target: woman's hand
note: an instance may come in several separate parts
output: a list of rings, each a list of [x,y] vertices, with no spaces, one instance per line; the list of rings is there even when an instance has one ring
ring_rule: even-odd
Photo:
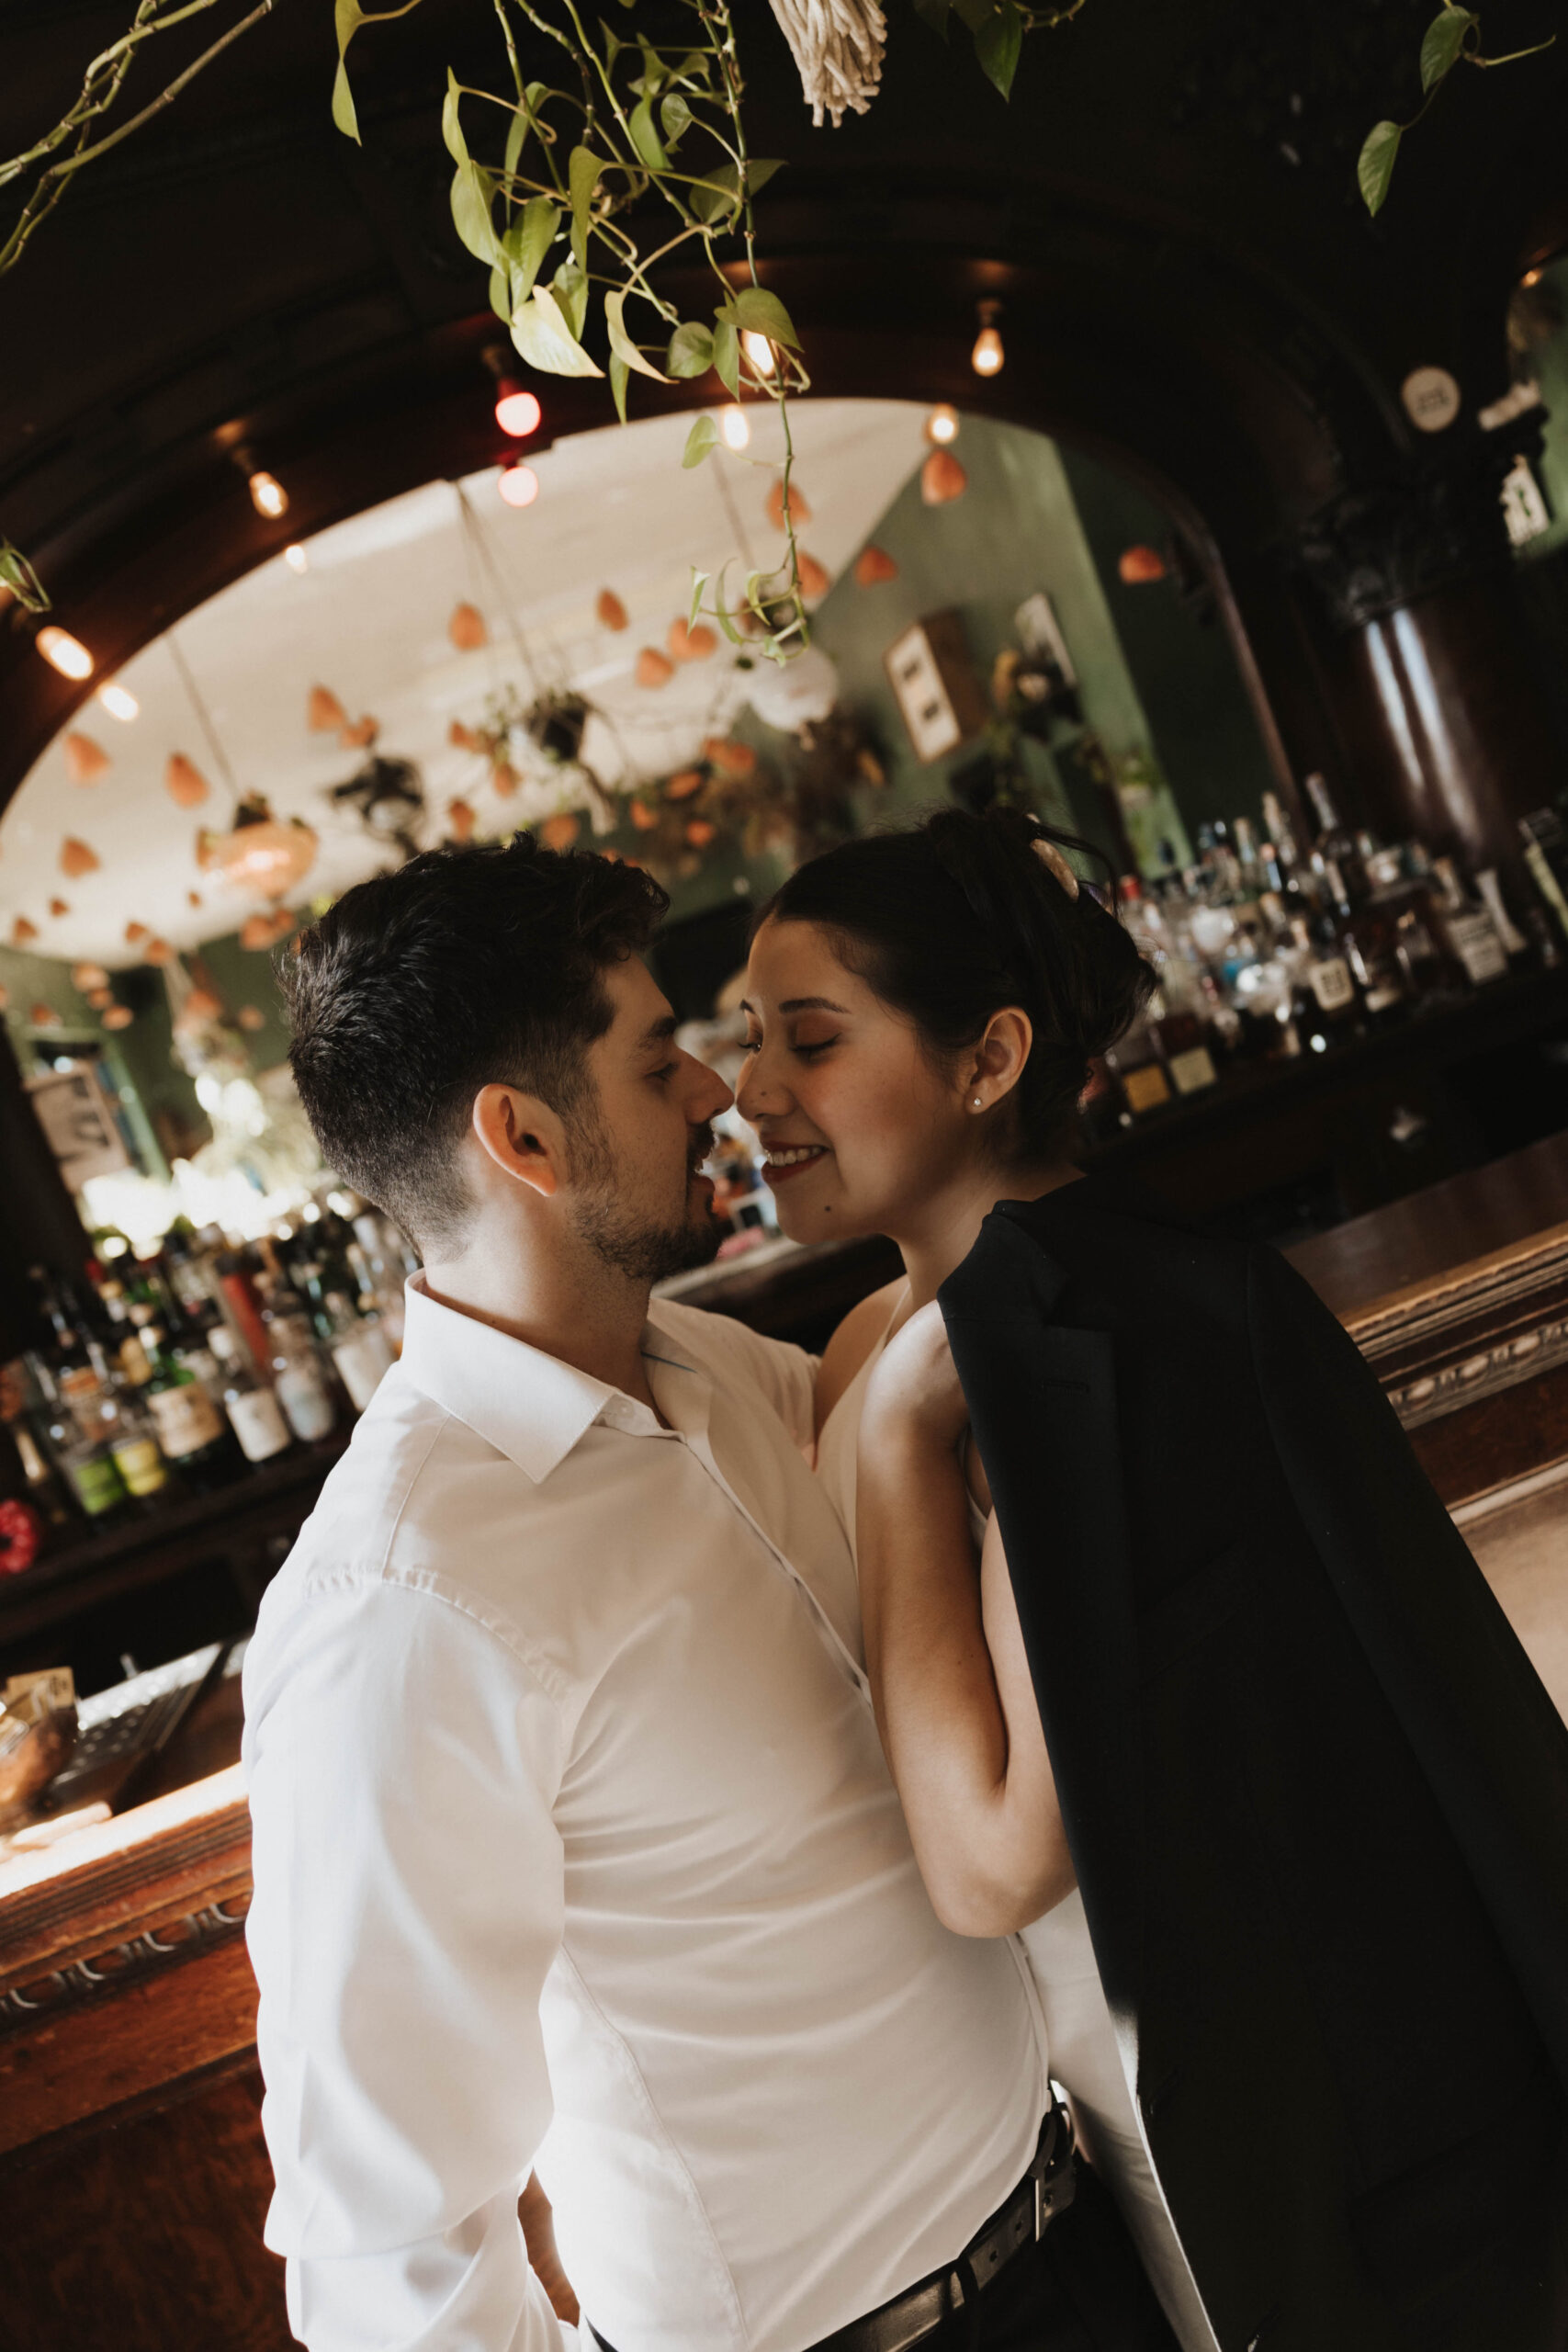
[[[940,1452],[953,1449],[967,1425],[968,1410],[954,1366],[940,1306],[934,1301],[918,1310],[888,1342],[873,1370],[865,1399],[863,1433],[869,1423],[889,1431],[895,1428]]]

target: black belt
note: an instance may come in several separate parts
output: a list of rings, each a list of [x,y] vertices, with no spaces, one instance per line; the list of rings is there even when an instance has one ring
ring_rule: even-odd
[[[909,2352],[963,2307],[973,2288],[982,2295],[1021,2249],[1040,2240],[1049,2224],[1072,2203],[1076,2190],[1075,2154],[1070,2122],[1065,2109],[1055,2105],[1044,2120],[1034,2157],[1015,2191],[952,2264],[811,2347],[811,2352]],[[614,2351],[595,2328],[592,2335],[604,2352]]]

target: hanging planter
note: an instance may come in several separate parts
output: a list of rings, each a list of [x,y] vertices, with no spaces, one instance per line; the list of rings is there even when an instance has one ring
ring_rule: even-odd
[[[482,649],[488,642],[488,629],[482,613],[469,602],[459,602],[451,615],[447,627],[448,639],[457,650],[466,651]]]
[[[316,832],[299,819],[276,820],[265,797],[257,793],[243,800],[236,810],[231,831],[223,836],[203,835],[207,863],[235,888],[254,892],[275,900],[282,898],[305,877],[314,861],[319,843]]]
[[[579,695],[570,693],[541,695],[524,714],[523,726],[527,738],[543,755],[553,763],[569,763],[578,761],[591,706]]]
[[[172,800],[181,808],[193,809],[201,805],[210,797],[210,786],[203,775],[185,754],[176,752],[171,754],[165,767],[164,779],[165,790]]]
[[[73,784],[83,786],[96,786],[110,772],[112,762],[109,756],[96,741],[85,733],[72,732],[63,739],[62,751],[68,776]]]

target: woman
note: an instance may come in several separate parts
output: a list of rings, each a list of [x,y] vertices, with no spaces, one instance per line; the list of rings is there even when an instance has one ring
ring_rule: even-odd
[[[1021,1932],[1041,1987],[1052,2063],[1186,2351],[1292,2346],[1541,2352],[1568,2341],[1562,2092],[1568,2062],[1568,1740],[1350,1343],[1273,1253],[1199,1240],[1074,1168],[1065,1140],[1091,1062],[1126,1027],[1151,983],[1129,940],[1032,820],[945,810],[915,832],[861,840],[802,867],[765,910],[753,941],[740,1108],[762,1136],[784,1228],[802,1241],[886,1231],[901,1245],[907,1274],[845,1320],[821,1365],[818,1465],[858,1541],[868,1657],[884,1738],[933,1902],[960,1933]],[[1468,2105],[1442,2041],[1462,2019]]]

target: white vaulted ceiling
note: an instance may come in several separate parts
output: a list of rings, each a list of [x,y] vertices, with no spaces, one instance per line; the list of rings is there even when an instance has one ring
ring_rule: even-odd
[[[633,684],[635,659],[688,609],[692,571],[775,563],[784,543],[763,511],[774,472],[720,451],[690,473],[680,465],[690,413],[577,435],[530,458],[541,483],[535,503],[517,511],[500,501],[493,470],[462,484],[480,529],[477,547],[453,484],[434,481],[310,539],[302,575],[276,557],[182,620],[174,634],[240,791],[265,793],[276,817],[300,816],[319,832],[321,849],[299,898],[337,892],[385,862],[387,853],[326,796],[367,756],[306,727],[310,688],[328,686],[350,716],[379,720],[378,751],[419,765],[428,802],[424,838],[440,839],[455,797],[474,807],[482,836],[581,799],[570,780],[537,763],[513,798],[496,799],[483,759],[449,744],[451,721],[479,724],[488,696],[502,684],[574,686],[604,715],[590,720],[583,755],[607,785],[668,773],[735,715],[749,684],[727,646],[653,691]],[[197,828],[226,831],[232,802],[167,640],[155,639],[118,673],[141,711],[126,725],[92,699],[64,731],[88,734],[113,761],[109,773],[91,786],[70,782],[61,738],[39,758],[0,820],[0,941],[21,915],[38,927],[34,952],[121,966],[140,960],[123,938],[130,921],[183,948],[231,931],[263,902],[233,892],[196,865]],[[895,401],[806,401],[792,405],[799,484],[812,513],[801,542],[834,577],[851,561],[925,452],[923,406]],[[166,763],[179,751],[210,780],[212,797],[195,812],[176,807],[164,787]],[[484,613],[491,641],[480,650],[457,651],[446,625],[459,600]],[[64,838],[85,841],[102,862],[73,880],[61,874]],[[606,586],[624,602],[632,626],[617,634],[599,625],[594,605]],[[750,458],[776,454],[776,420],[753,407]]]

